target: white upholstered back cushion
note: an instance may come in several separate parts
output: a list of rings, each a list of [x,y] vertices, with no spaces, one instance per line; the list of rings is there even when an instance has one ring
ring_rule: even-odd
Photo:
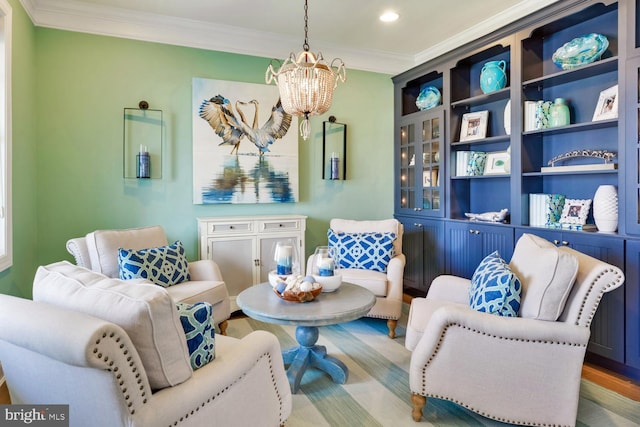
[[[403,227],[401,223],[395,219],[377,220],[358,220],[332,219],[330,222],[330,228],[336,232],[353,233],[380,232],[393,232],[396,236],[393,246],[395,255],[402,254],[402,243]]]
[[[563,310],[577,275],[578,267],[578,261],[574,255],[561,251],[549,241],[534,235],[526,233],[520,237],[517,243],[509,266],[521,281],[522,287],[520,313],[521,317],[553,321],[559,318]]]
[[[97,230],[86,235],[86,240],[87,248],[91,262],[91,269],[112,278],[119,278],[118,263],[118,248],[138,250],[164,246],[168,244],[166,236],[161,226],[146,227],[118,230]]]
[[[143,364],[150,384],[153,389],[159,389],[178,384],[190,378],[192,373],[185,335],[180,322],[175,304],[164,288],[144,281],[128,282],[109,278],[82,267],[76,266],[66,261],[38,267],[33,286],[33,299],[71,310],[88,314],[116,324],[124,329],[134,344]]]

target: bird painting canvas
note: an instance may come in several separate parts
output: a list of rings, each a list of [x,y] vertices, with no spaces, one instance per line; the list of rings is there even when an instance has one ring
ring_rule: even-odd
[[[252,203],[286,203],[298,201],[298,141],[292,117],[283,110],[276,87],[262,84],[194,78],[192,102],[193,148],[193,200],[195,204]]]

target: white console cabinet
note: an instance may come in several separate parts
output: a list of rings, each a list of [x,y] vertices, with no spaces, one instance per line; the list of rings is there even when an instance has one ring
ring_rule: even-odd
[[[198,218],[199,259],[213,259],[219,267],[231,298],[231,308],[232,312],[239,309],[235,303],[235,297],[243,290],[253,285],[268,281],[268,271],[275,269],[275,263],[273,259],[273,250],[277,242],[290,239],[297,247],[300,272],[304,272],[306,216],[294,215],[277,216],[215,217]]]

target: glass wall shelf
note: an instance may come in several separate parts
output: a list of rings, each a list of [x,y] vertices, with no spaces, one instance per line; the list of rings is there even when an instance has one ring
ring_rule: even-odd
[[[139,178],[162,179],[163,120],[163,114],[162,110],[143,108],[124,108],[123,141],[123,178]]]

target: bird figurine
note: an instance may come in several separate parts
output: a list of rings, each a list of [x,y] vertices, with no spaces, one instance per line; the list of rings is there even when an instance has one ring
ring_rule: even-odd
[[[259,121],[259,103],[255,99],[248,102],[237,101],[234,110],[229,100],[221,95],[217,95],[209,100],[204,100],[199,109],[199,116],[208,122],[216,134],[224,140],[218,145],[232,145],[231,155],[235,151],[237,155],[240,142],[246,136],[258,148],[260,156],[269,151],[268,147],[277,139],[284,137],[291,124],[292,116],[284,111],[280,98],[272,108],[270,117],[262,127],[258,127]],[[251,127],[247,122],[245,114],[241,108],[250,104],[254,104],[254,115]]]
[[[475,221],[498,222],[503,222],[507,215],[508,211],[509,210],[505,208],[498,212],[487,212],[478,214],[470,213],[465,213],[466,218],[467,216],[471,221]]]

